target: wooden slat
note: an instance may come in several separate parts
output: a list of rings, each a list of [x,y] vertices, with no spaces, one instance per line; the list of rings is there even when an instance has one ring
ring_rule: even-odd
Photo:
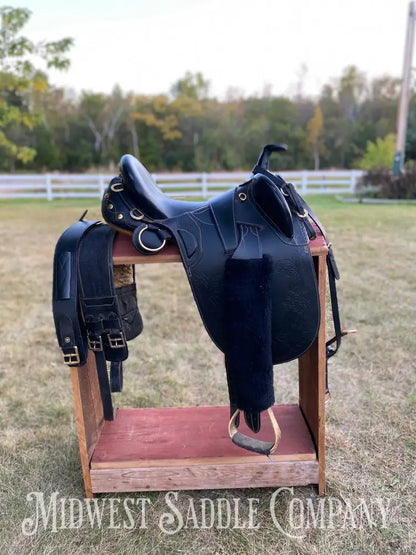
[[[298,405],[279,405],[274,407],[274,412],[282,432],[282,437],[276,451],[270,458],[244,450],[234,445],[228,435],[229,408],[224,406],[158,408],[140,409],[120,409],[114,421],[105,423],[91,462],[91,469],[105,468],[180,465],[228,463],[240,463],[255,460],[263,461],[298,460],[315,460],[316,456],[313,442]],[[255,437],[259,439],[272,441],[273,435],[267,416],[263,416],[262,429]],[[239,429],[244,433],[253,435],[242,421]]]
[[[178,466],[119,469],[109,469],[91,470],[91,476],[92,488],[95,493],[149,491],[186,490],[216,489],[291,486],[301,486],[318,483],[318,461],[264,462],[254,459],[252,463],[208,465]]]
[[[113,246],[113,265],[128,264],[165,263],[170,262],[181,262],[179,251],[175,244],[169,244],[165,246],[161,252],[153,255],[147,255],[139,253],[134,247],[132,243],[132,236],[125,233],[118,233],[115,238]]]
[[[153,255],[147,255],[139,253],[132,244],[131,235],[124,233],[118,233],[114,241],[113,250],[113,262],[115,265],[126,264],[139,264],[154,263],[181,262],[179,251],[175,244],[167,244],[160,253]],[[310,242],[311,251],[313,256],[323,255],[327,253],[327,247],[322,236],[318,231],[316,239]]]

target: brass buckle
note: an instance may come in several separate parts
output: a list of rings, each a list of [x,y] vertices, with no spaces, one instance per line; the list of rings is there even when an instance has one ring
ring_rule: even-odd
[[[78,365],[80,362],[80,358],[78,349],[77,345],[72,348],[74,352],[65,353],[63,349],[61,347],[61,353],[64,363],[68,365]]]
[[[101,352],[103,349],[102,337],[98,335],[98,338],[92,338],[88,335],[87,337],[88,347],[91,350],[95,352]]]
[[[109,343],[110,348],[115,349],[125,347],[126,345],[123,332],[121,332],[116,336],[112,336],[111,334],[107,334],[107,338]]]

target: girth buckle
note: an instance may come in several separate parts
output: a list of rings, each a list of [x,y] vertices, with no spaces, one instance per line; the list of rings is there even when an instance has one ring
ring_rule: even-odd
[[[65,352],[61,347],[61,353],[64,363],[70,366],[74,365],[78,365],[80,362],[80,358],[78,348],[79,347],[75,346],[72,349],[73,352]]]
[[[107,337],[110,348],[115,349],[122,348],[126,346],[126,342],[125,341],[123,332],[122,331],[117,335],[111,334],[107,334]]]
[[[100,336],[93,338],[89,335],[87,336],[88,348],[91,350],[95,352],[101,352],[103,349],[102,337]]]

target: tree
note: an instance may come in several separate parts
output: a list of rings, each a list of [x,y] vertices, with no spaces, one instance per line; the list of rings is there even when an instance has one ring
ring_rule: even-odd
[[[314,170],[319,170],[320,164],[320,153],[322,149],[321,139],[323,131],[323,117],[321,108],[319,106],[315,108],[313,117],[309,121],[307,125],[307,142],[312,151],[314,162]]]
[[[30,131],[42,120],[42,114],[33,107],[33,99],[36,92],[44,92],[49,88],[46,70],[52,67],[63,70],[68,68],[70,61],[65,55],[73,43],[71,37],[52,42],[41,42],[35,43],[19,33],[30,18],[31,13],[27,8],[0,7],[1,26],[0,35],[0,149],[4,159],[8,160],[10,167],[14,167],[15,160],[19,160],[24,164],[34,159],[36,151],[30,143]],[[34,66],[33,59],[44,64],[45,70]]]
[[[183,96],[197,100],[201,100],[207,98],[209,89],[209,84],[200,72],[194,74],[188,71],[183,78],[179,79],[171,88],[171,93],[173,97]]]
[[[360,107],[366,95],[368,87],[364,72],[360,72],[356,66],[349,66],[344,71],[339,83],[338,97],[342,116],[353,123],[359,119],[360,113]]]
[[[110,96],[100,93],[92,93],[83,91],[80,107],[80,115],[85,120],[94,139],[95,163],[108,163],[108,157],[112,158],[120,156],[118,150],[114,147],[117,140],[117,134],[124,120],[128,115],[130,110],[128,102],[124,96],[119,86],[115,85]]]
[[[394,134],[389,134],[383,139],[377,138],[375,142],[368,141],[367,145],[367,149],[362,159],[358,163],[359,169],[369,170],[373,168],[383,166],[389,168],[391,168],[393,164],[393,160],[395,149],[395,138]]]

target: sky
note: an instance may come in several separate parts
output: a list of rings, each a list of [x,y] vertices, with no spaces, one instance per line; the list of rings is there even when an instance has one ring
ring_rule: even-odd
[[[82,90],[109,93],[117,83],[126,92],[130,91],[140,94],[168,93],[172,85],[187,72],[201,72],[210,85],[210,95],[222,99],[231,94],[260,95],[267,91],[275,95],[293,95],[299,92],[311,96],[318,95],[323,85],[339,78],[347,65],[355,65],[370,78],[386,75],[401,77],[409,0],[136,0],[132,1],[122,0],[23,0],[8,5],[30,8],[32,16],[23,33],[34,41],[60,39],[69,35],[76,43],[70,52],[71,66],[67,72],[49,72],[50,82],[57,86],[66,86],[78,92]]]

